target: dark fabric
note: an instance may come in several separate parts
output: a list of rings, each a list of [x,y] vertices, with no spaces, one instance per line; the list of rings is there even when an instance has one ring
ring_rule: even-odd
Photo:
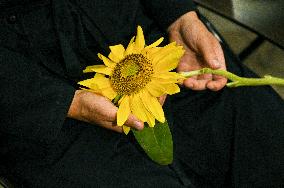
[[[284,101],[269,87],[245,87],[230,89],[226,88],[218,92],[202,91],[204,92],[185,91],[173,96],[173,104],[174,129],[176,148],[176,153],[185,171],[191,177],[192,183],[198,187],[281,187],[284,183],[283,177],[284,171],[282,163],[284,156],[284,138],[283,134],[284,116]],[[240,75],[248,77],[255,77],[257,76],[241,64],[232,55],[228,49],[224,49],[225,51],[227,66],[228,70]],[[205,179],[199,179],[201,175]]]
[[[1,106],[3,109],[0,113],[1,131],[17,136],[42,142],[48,142],[54,139],[60,130],[65,118],[69,106],[74,95],[75,89],[65,77],[56,74],[43,67],[45,66],[41,60],[44,59],[46,64],[48,62],[50,67],[53,66],[57,68],[62,66],[62,58],[59,53],[55,53],[56,50],[60,50],[54,34],[50,19],[43,20],[44,16],[48,17],[48,12],[42,10],[42,6],[37,8],[35,12],[41,16],[38,17],[30,14],[31,12],[9,12],[5,15],[8,19],[12,16],[16,17],[15,22],[10,22],[2,23],[0,29],[0,71],[1,84],[0,86]],[[33,37],[37,37],[36,43],[29,42],[34,41]],[[31,28],[33,28],[34,33],[30,33]],[[41,22],[39,22],[39,17],[41,17]]]
[[[177,95],[168,97],[164,108],[172,130],[174,142],[174,163],[168,166],[160,166],[152,162],[139,147],[131,134],[127,136],[106,130],[97,126],[66,118],[66,114],[76,89],[75,81],[83,79],[80,71],[87,65],[100,63],[95,55],[99,52],[105,54],[109,52],[108,46],[121,43],[125,46],[135,33],[137,25],[142,25],[148,44],[166,34],[165,28],[175,19],[184,13],[194,9],[191,1],[146,1],[130,0],[120,1],[110,0],[106,1],[92,0],[60,0],[48,1],[26,0],[19,4],[14,1],[0,1],[0,81],[0,175],[10,179],[18,187],[166,187],[279,187],[283,186],[284,169],[281,165],[284,155],[283,147],[284,101],[269,87],[224,89],[218,92],[203,91],[197,92],[184,89]],[[224,48],[229,71],[245,76],[256,76],[237,61],[228,49]]]
[[[146,8],[148,14],[155,20],[157,25],[166,30],[169,26],[172,23],[179,17],[188,12],[196,9],[195,5],[194,5],[193,1],[185,0],[163,0],[163,3],[159,0],[141,0],[141,1],[144,5]]]

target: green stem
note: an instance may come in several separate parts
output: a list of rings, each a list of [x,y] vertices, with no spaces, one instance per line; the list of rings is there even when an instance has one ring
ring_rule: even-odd
[[[248,86],[273,85],[280,85],[284,86],[284,79],[282,78],[275,77],[268,75],[267,75],[262,78],[251,78],[241,77],[234,74],[225,70],[215,70],[208,68],[204,68],[199,70],[187,72],[181,72],[180,74],[187,78],[194,76],[205,74],[213,74],[223,76],[232,81],[226,84],[227,87],[231,87]]]
[[[113,100],[113,104],[117,105],[119,100],[122,98],[122,95],[117,95]]]

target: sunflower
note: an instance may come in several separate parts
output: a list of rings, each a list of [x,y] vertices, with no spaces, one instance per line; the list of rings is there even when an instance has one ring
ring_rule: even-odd
[[[184,52],[183,48],[174,42],[162,47],[157,47],[163,41],[163,37],[150,45],[146,46],[142,28],[138,25],[137,30],[137,35],[131,39],[126,49],[120,44],[114,46],[110,46],[110,54],[106,57],[98,53],[98,57],[103,61],[104,65],[95,65],[86,67],[83,73],[96,72],[94,78],[89,79],[79,82],[80,85],[87,87],[89,91],[101,94],[111,100],[119,98],[118,104],[119,106],[117,113],[117,125],[122,126],[128,118],[129,114],[132,113],[139,119],[144,122],[147,122],[150,127],[154,127],[156,121],[165,122],[165,116],[161,105],[158,100],[158,97],[167,94],[174,94],[179,92],[180,90],[177,84],[184,77],[175,72],[169,72],[177,67],[179,61]],[[129,132],[130,128],[123,125],[123,129],[126,134]]]

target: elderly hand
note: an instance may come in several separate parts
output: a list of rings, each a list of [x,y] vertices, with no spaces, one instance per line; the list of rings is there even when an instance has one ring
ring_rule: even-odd
[[[106,98],[100,95],[86,91],[80,90],[76,90],[74,97],[68,112],[68,117],[82,121],[101,126],[105,128],[119,132],[122,132],[122,127],[116,125],[116,116],[118,108],[110,101]],[[144,126],[143,122],[139,121],[134,115],[130,114],[127,121],[126,120],[125,125],[138,130],[143,130]]]
[[[221,69],[225,70],[226,68],[223,52],[221,47],[218,41],[207,29],[204,24],[200,21],[195,12],[189,12],[182,16],[172,24],[170,26],[168,29],[170,41],[175,41],[184,47],[185,53],[180,62],[177,68],[177,72],[182,72],[195,70],[207,67],[214,69]],[[202,75],[193,77],[187,79],[183,82],[184,86],[194,90],[203,90],[207,88],[216,91],[221,89],[226,85],[227,79],[223,77],[209,74]]]

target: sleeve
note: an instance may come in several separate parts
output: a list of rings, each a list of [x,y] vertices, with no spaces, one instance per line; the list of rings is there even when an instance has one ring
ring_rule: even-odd
[[[159,25],[161,27],[166,30],[170,25],[172,23],[185,13],[196,10],[196,7],[192,0],[145,0],[141,0],[146,10],[146,11]]]
[[[1,109],[0,114],[0,131],[5,134],[45,143],[48,143],[54,140],[61,129],[66,118],[67,112],[72,101],[76,89],[66,80],[52,73],[35,60],[31,59],[24,55],[8,48],[0,47],[0,78],[1,82],[0,87],[0,105]]]

